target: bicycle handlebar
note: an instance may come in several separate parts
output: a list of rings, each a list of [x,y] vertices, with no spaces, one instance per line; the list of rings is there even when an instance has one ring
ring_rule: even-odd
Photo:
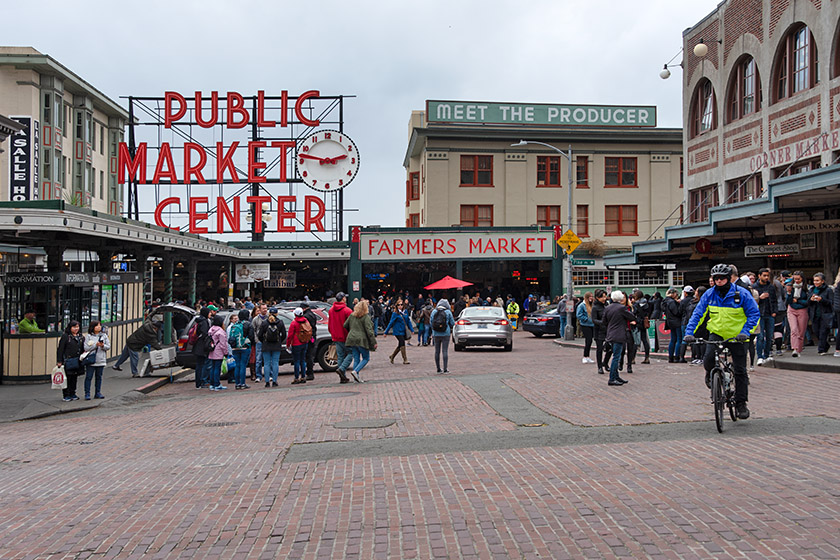
[[[696,343],[707,343],[716,344],[735,343],[746,344],[750,339],[741,340],[737,340],[737,337],[727,339],[723,340],[710,340],[699,338],[695,338],[693,342]]]

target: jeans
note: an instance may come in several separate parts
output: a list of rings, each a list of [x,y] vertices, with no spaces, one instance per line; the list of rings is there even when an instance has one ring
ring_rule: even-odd
[[[450,335],[440,336],[434,335],[435,363],[438,373],[442,371],[440,365],[440,355],[443,354],[443,371],[448,371],[448,350],[450,338]]]
[[[262,342],[256,342],[255,359],[255,369],[256,371],[255,376],[257,381],[262,381],[264,377],[264,360],[262,350]]]
[[[424,337],[423,339],[424,345],[429,345],[431,341],[432,333],[431,325],[428,325],[424,333]]]
[[[368,363],[370,359],[370,351],[364,347],[356,346],[352,346],[351,349],[354,361],[353,364],[353,369],[358,375]]]
[[[236,386],[241,386],[245,385],[246,375],[246,371],[250,354],[250,348],[244,348],[242,349],[237,349],[233,350],[233,356],[236,361],[236,364],[234,372],[234,378]]]
[[[373,317],[373,325],[374,335],[378,337],[380,321],[380,317]]]
[[[117,360],[113,365],[113,367],[120,367],[123,363],[129,359],[129,350],[126,344]]]
[[[567,315],[565,312],[560,314],[560,323],[559,332],[561,337],[565,335],[565,331],[567,323]]]
[[[84,384],[86,398],[90,396],[91,380],[95,377],[95,395],[101,395],[102,378],[104,366],[87,365],[86,368],[86,372]]]
[[[280,356],[281,352],[279,351],[262,351],[261,354],[265,371],[265,381],[277,383]]]
[[[208,364],[209,372],[209,382],[211,387],[219,387],[221,384],[220,380],[221,366],[222,359],[208,359],[209,365]]]
[[[682,329],[677,330],[673,328],[670,332],[670,339],[668,352],[669,354],[669,358],[678,359],[681,341],[680,336]]]
[[[206,368],[207,370],[207,358],[203,356],[196,356],[195,377],[195,387],[198,388],[207,383]]]
[[[612,342],[612,361],[610,367],[609,381],[617,381],[619,377],[618,370],[618,366],[623,354],[624,347],[624,343],[618,342]]]
[[[748,399],[748,379],[746,366],[747,352],[747,348],[745,343],[729,343],[724,346],[729,348],[731,355],[733,364],[735,383],[736,387],[735,392],[735,398],[736,404],[745,403]],[[715,366],[715,355],[716,345],[712,344],[707,344],[704,360],[704,369],[708,374]],[[716,341],[723,340],[723,338],[713,333],[709,335],[709,340]]]
[[[352,354],[348,352],[344,342],[340,342],[336,341],[335,343],[337,354],[337,367],[340,372],[346,372],[347,368],[351,366],[352,362]]]
[[[306,374],[306,352],[309,344],[300,344],[298,345],[293,345],[291,349],[294,371],[294,379],[304,378]]]
[[[133,376],[138,375],[139,352],[134,351],[129,348],[128,350],[129,354],[130,368]]]
[[[772,349],[774,338],[775,322],[775,318],[771,316],[762,316],[760,319],[757,343],[757,352],[758,358],[766,359],[772,355]]]

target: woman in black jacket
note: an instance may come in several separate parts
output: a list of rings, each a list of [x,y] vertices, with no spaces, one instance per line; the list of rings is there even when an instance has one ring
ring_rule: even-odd
[[[669,353],[669,363],[674,363],[679,361],[679,354],[681,341],[682,321],[682,309],[678,300],[679,292],[676,288],[669,288],[662,305],[665,317],[666,327],[670,332]]]
[[[76,394],[78,376],[83,370],[79,359],[83,351],[84,344],[84,340],[80,332],[80,325],[79,321],[71,320],[61,337],[58,344],[57,353],[57,366],[64,366],[67,383],[67,387],[63,391],[63,401],[67,402],[80,399]],[[74,358],[69,365],[67,361]]]
[[[606,325],[603,321],[607,296],[606,292],[602,289],[596,289],[594,293],[594,300],[592,306],[591,318],[594,324],[594,337],[596,345],[596,357],[598,372],[600,374],[604,374],[604,344],[606,336]]]

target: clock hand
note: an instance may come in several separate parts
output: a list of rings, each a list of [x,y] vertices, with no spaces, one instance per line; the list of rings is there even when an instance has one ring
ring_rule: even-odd
[[[299,154],[298,157],[302,158],[315,160],[321,162],[319,163],[323,164],[330,159],[328,158],[322,158],[315,156],[314,156],[307,154]]]
[[[334,164],[339,160],[348,158],[346,154],[344,155],[337,156],[333,158],[326,158],[328,163]]]

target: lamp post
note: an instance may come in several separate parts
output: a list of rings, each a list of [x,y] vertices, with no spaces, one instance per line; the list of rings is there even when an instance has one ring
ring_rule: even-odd
[[[571,147],[570,145],[567,153],[549,144],[537,141],[530,141],[520,140],[520,142],[510,146],[523,146],[529,144],[537,144],[548,148],[556,152],[564,157],[568,160],[568,193],[567,214],[568,218],[567,227],[567,231],[572,231],[572,221],[573,217],[572,210],[573,195],[572,191],[573,179],[572,168],[573,164]],[[567,253],[566,258],[567,295],[566,308],[567,319],[564,334],[564,340],[574,340],[574,330],[572,324],[572,315],[574,311],[574,305],[570,306],[568,302],[573,301],[573,274],[571,255]]]

